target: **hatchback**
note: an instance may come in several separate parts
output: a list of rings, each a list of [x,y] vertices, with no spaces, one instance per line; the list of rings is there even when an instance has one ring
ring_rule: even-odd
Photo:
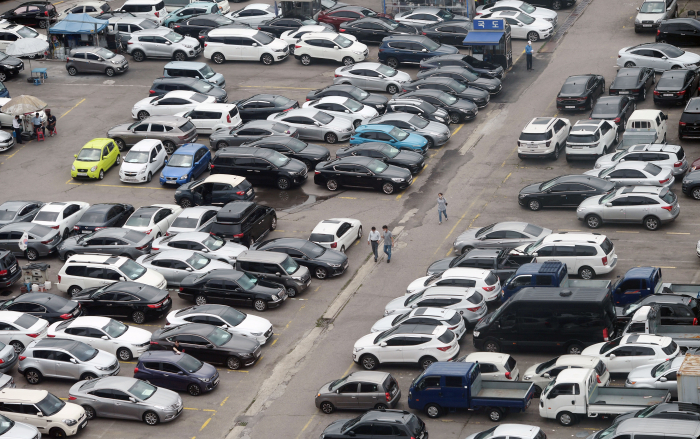
[[[66,69],[71,76],[75,76],[79,73],[103,73],[109,77],[111,77],[118,73],[125,73],[129,68],[128,62],[124,56],[101,47],[82,47],[71,50],[70,54],[66,58]]]
[[[378,55],[379,61],[395,69],[400,63],[411,64],[419,64],[424,59],[436,56],[448,54],[455,54],[459,52],[457,48],[449,45],[439,44],[426,36],[420,35],[414,36],[391,36],[384,38],[380,46]]]
[[[340,252],[345,253],[346,249],[362,238],[363,232],[362,225],[359,220],[348,218],[331,218],[333,219],[323,220],[316,225],[312,231],[308,240],[323,247],[331,249],[339,249]]]
[[[206,171],[210,169],[211,153],[206,145],[195,143],[190,143],[182,146],[172,153],[169,159],[165,159],[165,165],[160,174],[159,180],[161,185],[172,185],[179,186],[194,180]]]
[[[182,210],[178,205],[168,204],[154,204],[149,206],[143,206],[137,209],[129,218],[123,227],[130,230],[140,231],[157,238],[165,234],[167,230]]]
[[[658,80],[653,93],[655,104],[670,104],[687,103],[694,94],[698,88],[698,82],[700,78],[700,73],[694,69],[675,69],[675,70],[666,70]]]
[[[150,383],[159,387],[176,391],[186,391],[194,397],[212,391],[218,386],[220,379],[219,374],[215,367],[207,363],[203,362],[184,352],[158,351],[149,351],[140,357],[134,371],[134,378]]]
[[[120,181],[124,183],[149,183],[152,179],[153,175],[157,173],[159,169],[163,167],[167,159],[167,154],[161,141],[154,139],[145,139],[140,141],[132,147],[126,155],[119,171]]]
[[[285,42],[266,33],[253,29],[241,29],[215,28],[208,32],[204,45],[204,56],[217,64],[222,64],[226,61],[259,61],[266,65],[282,61],[289,55],[289,49]]]
[[[10,388],[0,389],[0,413],[5,417],[15,422],[15,426],[25,423],[40,429],[38,434],[41,438],[41,433],[45,432],[55,436],[73,436],[86,427],[88,423],[84,409],[78,404],[63,401],[54,395],[45,390],[41,390]]]
[[[395,407],[399,402],[401,395],[398,383],[389,372],[358,371],[323,385],[317,393],[315,400],[316,407],[326,414],[332,413],[338,409],[362,410],[375,409],[382,410]]]
[[[213,204],[223,205],[232,201],[241,200],[253,200],[255,197],[255,192],[250,182],[243,177],[223,174],[211,175],[205,178],[188,183],[186,183],[179,187],[175,194],[175,200],[183,209],[195,206],[205,206]]]
[[[484,380],[495,381],[520,381],[520,371],[514,358],[508,354],[492,352],[475,352],[454,360],[460,362],[477,363],[479,366],[480,373]]]
[[[102,180],[106,171],[107,171],[113,166],[119,166],[121,162],[120,150],[112,139],[104,138],[97,138],[90,141],[83,146],[78,154],[74,155],[75,159],[71,168],[71,177],[75,179],[80,178],[89,178]]]

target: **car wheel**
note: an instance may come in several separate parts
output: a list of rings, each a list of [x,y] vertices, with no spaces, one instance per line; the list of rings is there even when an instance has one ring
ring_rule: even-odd
[[[646,100],[646,88],[645,88],[643,89],[642,90],[642,94],[641,99],[642,101]]]
[[[66,437],[66,435],[64,431],[61,428],[55,427],[49,431],[49,435],[54,438],[61,438]]]
[[[462,255],[469,252],[470,251],[474,249],[474,247],[470,246],[466,246],[462,248],[460,252],[460,255]]]
[[[395,69],[396,68],[398,67],[399,63],[399,62],[396,58],[392,57],[389,57],[387,60],[386,64],[390,67]]]
[[[330,414],[334,412],[335,408],[333,404],[327,401],[325,401],[320,404],[321,411],[326,414]]]
[[[324,279],[328,276],[326,268],[318,267],[314,270],[314,274],[316,278],[320,279]]]
[[[328,190],[332,191],[336,191],[338,189],[338,185],[337,181],[333,179],[329,179],[326,184]]]
[[[36,250],[32,248],[28,248],[25,252],[26,257],[28,260],[33,261],[37,260],[39,256],[37,251]]]
[[[569,412],[564,411],[564,412],[559,413],[557,416],[557,421],[563,426],[570,426],[574,424],[576,419],[574,415]]]
[[[556,10],[560,10],[562,8],[562,4],[561,0],[554,0],[552,3],[552,9]]]
[[[654,216],[649,216],[644,219],[644,227],[648,230],[653,231],[657,230],[660,226],[660,222],[658,218]]]
[[[42,381],[43,377],[41,373],[38,370],[34,369],[27,369],[24,374],[26,379],[28,383],[34,385],[38,384]]]
[[[428,137],[426,137],[427,145],[426,143],[427,149],[430,149],[434,147],[435,145],[434,140],[432,138]]]
[[[537,42],[539,39],[539,35],[536,31],[532,31],[527,34],[527,39],[532,42]]]
[[[25,348],[22,342],[15,340],[10,342],[10,345],[13,346],[14,349],[17,354],[21,353],[24,349]]]
[[[75,252],[69,251],[64,254],[64,260],[67,260],[76,254]]]
[[[68,70],[69,75],[72,76],[76,76],[78,74],[78,70],[74,67],[69,67]]]
[[[72,297],[78,294],[82,289],[81,287],[77,286],[71,286],[67,291],[69,296]]]
[[[175,22],[170,22],[168,25],[169,28],[172,29],[175,27]]]
[[[164,147],[167,153],[168,154],[172,154],[176,149],[176,145],[171,141],[166,141],[164,142],[163,143]]]
[[[270,227],[270,231],[274,231],[276,229],[277,225],[277,220],[276,216],[273,216],[271,222]]]
[[[486,413],[489,419],[494,422],[498,422],[503,418],[504,414],[504,413],[501,409],[497,408],[489,408]]]
[[[267,302],[261,299],[256,299],[254,303],[254,307],[256,311],[260,312],[264,312],[267,308]]]
[[[137,324],[141,324],[145,322],[145,314],[141,311],[134,311],[131,317],[133,322]]]
[[[277,181],[277,185],[278,189],[283,190],[288,190],[290,186],[290,182],[288,178],[284,177],[280,177]]]
[[[126,145],[124,140],[120,138],[114,138],[115,143],[116,143],[118,148],[120,152],[125,150],[126,149]]]
[[[147,183],[150,183],[152,180],[152,174],[150,171],[147,176]]]
[[[372,370],[376,369],[379,364],[379,363],[376,357],[370,354],[367,354],[362,357],[361,356],[360,362],[365,369],[368,370]]]
[[[528,203],[528,207],[533,211],[537,211],[541,209],[541,205],[539,201],[540,200],[532,200]]]
[[[272,65],[274,61],[274,58],[269,54],[263,54],[261,57],[261,62],[266,65]]]
[[[195,303],[198,305],[205,305],[207,302],[207,300],[205,296],[199,295],[195,298]]]
[[[589,215],[585,218],[586,225],[590,228],[594,229],[599,228],[602,224],[602,220],[600,216],[593,214]]]
[[[425,407],[425,411],[428,417],[433,419],[438,418],[441,414],[442,413],[442,409],[439,405],[435,404],[429,404]]]
[[[633,67],[637,66],[636,65],[634,62],[630,61],[629,61],[627,62],[626,62],[624,66],[628,68]]]
[[[139,120],[143,120],[151,115],[146,111],[144,110],[138,112],[137,116]]]
[[[552,159],[556,161],[559,158],[560,154],[560,146],[557,144],[554,149],[553,153],[552,154]]]
[[[177,61],[186,61],[187,59],[187,57],[185,53],[181,51],[177,51],[176,53],[175,51],[173,58]]]
[[[126,348],[122,347],[123,348],[119,348],[117,352],[117,356],[120,361],[130,361],[134,358],[130,350]]]
[[[394,185],[388,182],[383,184],[382,189],[383,192],[388,195],[392,194],[394,191]]]
[[[142,51],[138,50],[132,52],[132,57],[135,62],[140,62],[144,61],[145,57],[145,55]]]
[[[3,72],[0,72],[0,82],[5,82],[7,79],[7,74]]]
[[[593,279],[595,276],[595,271],[590,267],[586,266],[579,268],[579,273],[578,273],[581,278],[587,280]]]
[[[567,354],[572,355],[579,355],[581,354],[583,350],[583,346],[577,343],[571,343],[567,348]]]
[[[424,370],[426,370],[429,366],[438,361],[434,358],[429,356],[425,357],[423,357],[419,362],[420,367]]]
[[[186,198],[182,198],[179,203],[179,204],[183,209],[187,208],[192,207],[192,202],[190,199]]]
[[[105,70],[105,74],[109,77],[113,77],[115,74],[115,72],[113,68],[108,68]]]
[[[457,113],[450,113],[449,116],[450,122],[454,124],[458,124],[460,122],[461,118],[461,116]]]
[[[94,408],[88,405],[84,405],[82,406],[85,411],[86,417],[89,421],[90,420],[96,417],[96,414]]]
[[[84,373],[80,378],[81,381],[88,380],[93,380],[97,378],[97,376],[93,373]]]
[[[484,350],[488,352],[496,352],[496,353],[500,352],[500,345],[497,340],[493,339],[490,339],[485,342],[484,346]]]
[[[225,62],[225,58],[223,54],[217,52],[213,54],[211,59],[217,64],[222,64]]]
[[[159,423],[159,419],[158,415],[154,412],[149,410],[143,415],[143,420],[147,425],[152,426],[156,425]]]
[[[392,84],[390,84],[387,88],[387,93],[392,94],[397,94],[399,91],[398,87],[396,85]]]
[[[694,187],[691,193],[692,197],[697,200],[700,200],[700,187],[696,187],[695,189]]]
[[[290,55],[294,55],[294,53],[295,45],[290,45],[289,47],[289,51]]]
[[[338,139],[336,134],[334,133],[330,133],[330,132],[325,135],[325,141],[330,144],[334,144],[336,143]]]
[[[286,292],[287,290],[287,295],[290,297],[295,297],[297,294],[297,290],[293,287],[287,287]]]
[[[388,407],[386,404],[382,403],[379,403],[375,405],[374,408],[376,410],[384,411],[388,409]]]
[[[311,64],[311,57],[308,55],[302,55],[300,59],[302,65],[307,66]]]
[[[193,396],[199,396],[201,393],[201,388],[196,384],[190,384],[187,388],[189,394]]]
[[[115,161],[115,165],[119,166],[121,163],[121,155],[118,155]]]
[[[100,170],[99,177],[98,175],[98,180],[103,180],[104,178],[104,170]]]
[[[355,64],[355,60],[351,57],[347,56],[342,59],[342,63],[346,66],[351,66]]]
[[[229,369],[233,370],[237,370],[241,367],[241,363],[240,359],[234,356],[230,356],[226,361],[226,365]]]

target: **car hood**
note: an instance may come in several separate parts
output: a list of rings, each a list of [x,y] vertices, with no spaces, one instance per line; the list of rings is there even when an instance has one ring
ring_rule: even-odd
[[[663,18],[664,12],[658,13],[643,13],[639,12],[636,17],[636,20],[641,21],[648,20],[655,21],[659,19]]]
[[[331,393],[330,388],[333,382],[328,382],[321,387],[317,393],[318,394],[327,394]]]
[[[329,123],[325,125],[322,125],[322,127],[339,131],[342,131],[353,128],[353,123],[348,119],[338,117],[334,117],[334,119]]]
[[[533,194],[542,192],[539,190],[541,183],[534,183],[529,185],[528,185],[523,188],[520,190],[520,194]]]
[[[412,80],[411,76],[407,73],[402,71],[397,71],[397,74],[392,77],[387,78],[387,80],[394,81],[401,83],[408,82]]]
[[[602,171],[602,169],[595,169],[591,170],[584,172],[584,176],[585,175],[595,176],[598,177],[599,175]]]
[[[627,381],[630,382],[634,381],[639,382],[651,382],[656,380],[652,375],[652,370],[659,365],[656,364],[647,365],[639,366],[635,368],[628,374]]]
[[[165,279],[162,274],[152,269],[148,268],[146,272],[140,277],[134,282],[136,282],[144,284],[158,288],[159,286],[165,283]]]
[[[482,77],[478,78],[474,81],[469,83],[475,85],[479,85],[487,89],[488,90],[497,89],[500,84],[501,86],[501,82],[499,79],[495,78],[487,78]]]
[[[274,49],[278,49],[282,50],[288,47],[287,43],[281,39],[277,38],[275,38],[267,47],[274,50]]]
[[[53,415],[54,419],[68,419],[77,420],[85,414],[85,411],[82,406],[73,403],[67,402],[61,410],[57,413]]]
[[[315,258],[315,260],[326,263],[333,264],[342,264],[346,262],[348,258],[345,254],[339,251],[330,249],[326,249],[319,257]]]
[[[610,153],[612,154],[607,154],[602,156],[596,160],[594,167],[594,169],[604,169],[612,166],[617,163],[617,161],[613,161],[613,157],[617,154],[615,153]]]
[[[386,304],[385,309],[385,315],[400,313],[410,309],[404,305],[409,296],[403,295],[392,300]],[[358,346],[359,340],[358,341],[355,346]],[[367,338],[368,336],[363,337]],[[371,341],[368,343],[371,344]]]
[[[580,203],[579,208],[580,209],[592,207],[596,207],[600,206],[599,200],[604,196],[602,195],[598,195],[596,196],[592,196],[585,199]]]
[[[350,50],[350,51],[363,53],[364,51],[368,50],[368,46],[362,43],[356,41],[356,37],[355,40],[352,45],[345,49],[343,50]]]
[[[322,437],[326,435],[338,435],[341,433],[342,427],[345,423],[349,421],[349,419],[342,419],[334,422],[329,425],[325,428],[323,432]]]
[[[411,164],[420,162],[424,158],[421,154],[416,152],[410,151],[401,150],[393,159],[389,159],[392,161],[404,163],[411,163]]]
[[[381,175],[382,177],[389,178],[398,178],[411,179],[411,172],[407,169],[399,166],[389,165],[385,171]]]
[[[526,369],[523,375],[523,377],[528,376],[532,376],[530,377],[537,375],[537,371],[536,373],[537,367],[542,363],[536,363],[538,364],[533,365]]]
[[[98,164],[100,160],[96,161],[85,161],[77,160],[78,159],[74,160],[73,164],[76,168],[77,169],[78,167],[83,168],[88,168],[88,169]]]
[[[169,407],[176,404],[181,405],[182,401],[179,395],[175,392],[161,387],[157,387],[157,390],[147,400],[143,401],[146,405],[154,406]]]
[[[456,108],[460,108],[473,111],[477,109],[477,106],[471,101],[466,99],[458,98],[457,102],[456,102],[451,106]]]
[[[132,163],[122,162],[120,169],[120,171],[129,172],[137,172],[146,169],[148,165],[147,163]]]
[[[225,345],[221,346],[221,348],[233,351],[245,353],[251,353],[255,351],[260,345],[258,341],[254,339],[248,338],[238,335],[233,335],[229,341]]]
[[[211,257],[215,255],[220,256],[224,256],[228,259],[236,259],[238,255],[244,251],[248,250],[246,246],[229,241],[227,241],[225,245],[217,250],[211,252],[207,254]]]
[[[432,273],[441,272],[446,270],[450,268],[450,263],[453,261],[454,257],[447,257],[449,258],[444,258],[437,261],[431,264],[428,268],[428,272]]]
[[[426,280],[430,278],[432,276],[423,276],[413,281],[408,285],[407,290],[407,294],[409,294],[425,289],[425,285]]]
[[[473,87],[468,87],[458,95],[462,98],[471,99],[482,100],[486,99],[489,95],[488,91],[481,88]],[[483,79],[482,77],[478,79]]]
[[[140,328],[136,327],[132,325],[128,327],[127,331],[117,338],[133,344],[141,344],[150,341],[151,337],[151,332],[147,330]]]
[[[13,56],[7,56],[7,57],[1,60],[0,59],[0,64],[11,66],[17,66],[23,64],[23,63],[20,59]]]
[[[239,325],[235,327],[236,329],[263,334],[269,330],[272,326],[272,325],[267,319],[256,316],[249,314],[247,314],[245,318]]]
[[[354,347],[355,348],[364,348],[369,347],[374,345],[374,340],[377,336],[379,334],[374,333],[370,333],[370,334],[365,335],[360,338],[355,342]]]
[[[88,361],[87,363],[93,366],[100,367],[107,367],[113,365],[117,361],[114,355],[102,350],[98,350],[98,353],[96,357]]]
[[[162,173],[164,177],[179,177],[183,175],[186,175],[194,168],[190,167],[170,167],[166,165],[166,166],[162,168]],[[186,185],[182,184],[181,188]],[[188,184],[190,183],[185,183]]]
[[[135,103],[133,107],[134,108],[141,108],[150,107],[151,102],[155,98],[151,96],[140,100]]]
[[[391,328],[393,320],[397,318],[398,313],[392,313],[382,318],[375,323],[372,327],[370,332],[375,333],[385,331]]]
[[[114,137],[115,134],[127,133],[129,132],[128,127],[132,124],[130,123],[128,124],[121,124],[114,126],[108,130],[107,135],[107,137]]]
[[[467,230],[461,234],[456,238],[455,242],[459,242],[472,241],[476,240],[476,236],[477,232],[481,229],[477,228],[473,228]]]
[[[444,44],[440,45],[436,50],[430,52],[436,56],[447,54],[454,54],[459,53],[459,51],[455,46]]]
[[[409,133],[409,136],[400,143],[404,145],[409,145],[416,146],[422,148],[427,142],[427,140],[422,136],[418,134],[413,133]]]
[[[8,438],[16,438],[18,439],[23,438],[23,439],[35,437],[40,437],[40,435],[37,428],[31,425],[24,423],[20,422],[16,422],[11,429],[2,435]]]
[[[601,342],[590,346],[584,349],[581,353],[581,355],[587,355],[595,357],[599,357],[601,356],[600,351],[602,347],[607,343],[605,342]]]
[[[686,51],[684,54],[678,57],[674,58],[670,58],[671,61],[682,62],[680,63],[689,64],[694,64],[698,62],[700,62],[700,55],[690,52]]]
[[[315,144],[308,144],[299,154],[307,155],[313,157],[325,157],[329,154],[329,150],[325,147]]]

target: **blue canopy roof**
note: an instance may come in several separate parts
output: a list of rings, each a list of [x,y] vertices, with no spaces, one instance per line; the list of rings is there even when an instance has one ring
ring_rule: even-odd
[[[108,20],[103,20],[94,18],[87,14],[83,13],[79,14],[68,14],[65,19],[59,22],[48,30],[50,34],[94,34],[104,29],[108,25]]]
[[[467,35],[463,42],[464,45],[494,45],[498,44],[501,38],[505,33],[502,31],[470,31]]]

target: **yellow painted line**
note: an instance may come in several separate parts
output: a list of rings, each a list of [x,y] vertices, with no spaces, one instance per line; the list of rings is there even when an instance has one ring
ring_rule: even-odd
[[[223,402],[219,405],[222,406],[226,403],[229,398],[228,396],[222,401]]]
[[[216,410],[210,409],[204,409],[201,411],[210,412],[216,412]]]
[[[303,88],[291,87],[271,86],[245,86],[241,85],[240,88],[267,88],[280,89],[301,90],[317,90],[314,88]]]
[[[59,1],[55,3],[53,3],[53,5],[57,5],[65,2],[63,1],[65,0],[60,0],[62,1]]]
[[[195,408],[193,408],[183,407],[183,410],[189,410],[198,411],[201,409]]]
[[[68,398],[62,397],[58,399],[62,400],[68,400]]]
[[[501,166],[501,168],[503,168],[506,162],[505,159]]]
[[[61,119],[68,114],[74,109],[86,100],[86,98],[84,98],[80,101],[74,106],[66,112],[59,117],[59,121]]]
[[[667,232],[667,234],[674,235],[690,235],[690,233],[682,232]]]
[[[13,157],[27,145],[33,141],[31,140],[29,141],[24,143],[21,147],[17,149],[10,155],[6,157],[5,156],[5,160],[11,159]],[[0,163],[0,164],[4,164],[4,162]]]
[[[502,182],[502,184],[506,182],[508,180],[512,173],[509,173]]]
[[[337,197],[340,199],[356,199],[358,198],[352,197]]]
[[[311,423],[314,419],[316,415],[315,413],[308,421],[297,436],[296,437],[295,439],[299,439],[307,428],[308,428]]]
[[[275,339],[275,341],[274,339],[270,346],[274,346],[275,344],[278,340],[279,339]]]
[[[355,363],[353,362],[352,361],[350,365],[347,369],[343,374],[342,376],[344,377],[347,376],[351,369],[354,367]]]
[[[637,234],[640,232],[636,231],[616,231],[616,233],[624,233]]]
[[[224,370],[228,372],[246,373],[249,373],[249,371],[245,370],[237,370],[221,369],[216,369],[219,370]]]
[[[452,132],[451,136],[453,136],[457,134],[462,128],[464,125],[465,124],[460,124],[456,129],[454,132]]]
[[[264,357],[264,355],[261,355],[258,360],[257,362],[263,361],[262,360]]]
[[[676,269],[676,267],[672,266],[662,266],[657,268],[670,269]]]
[[[453,252],[453,248],[450,248],[446,254],[445,256],[447,257],[451,255],[450,254]]]
[[[200,429],[200,432],[206,427],[211,420],[212,419],[211,417],[207,419],[204,423]]]
[[[92,185],[102,187],[108,187],[128,189],[139,189],[160,190],[164,190],[167,188],[156,187],[138,186],[116,185],[101,184],[93,183],[79,183],[69,182],[65,184],[72,185]]]
[[[320,289],[320,286],[316,287],[317,288],[313,291],[316,292]]]

